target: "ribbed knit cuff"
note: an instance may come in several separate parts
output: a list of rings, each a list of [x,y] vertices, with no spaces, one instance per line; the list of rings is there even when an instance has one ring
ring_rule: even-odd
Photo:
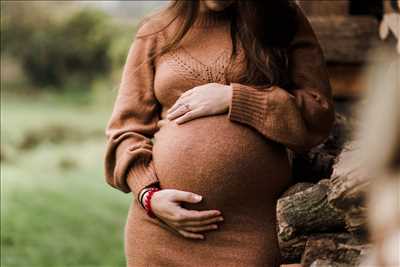
[[[128,172],[127,178],[127,182],[135,198],[137,198],[139,194],[142,189],[153,184],[159,183],[159,180],[156,174],[154,166],[154,162],[152,159],[146,162],[145,159],[140,159],[139,161],[135,162],[135,164]]]
[[[244,123],[251,125],[262,125],[263,123],[266,104],[267,99],[266,96],[266,92],[247,86],[236,83],[229,83],[232,88],[232,96],[231,103],[228,114],[228,117],[230,120]]]

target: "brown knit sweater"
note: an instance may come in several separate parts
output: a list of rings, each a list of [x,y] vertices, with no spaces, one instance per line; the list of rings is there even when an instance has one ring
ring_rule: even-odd
[[[149,51],[155,51],[165,39],[165,33],[150,37],[138,38],[138,36],[149,34],[164,26],[158,22],[148,22],[139,29],[130,49],[124,68],[119,91],[111,118],[106,129],[106,135],[108,140],[105,161],[105,180],[112,186],[126,193],[133,191],[135,195],[143,188],[158,181],[152,159],[152,144],[151,139],[157,131],[158,120],[165,119],[166,112],[182,92],[174,88],[182,88],[174,79],[174,87],[171,91],[163,92],[161,88],[155,88],[156,85],[170,89],[172,81],[168,81],[168,76],[157,69],[156,60],[148,61]],[[300,12],[298,32],[290,48],[290,58],[291,76],[296,88],[290,91],[276,86],[261,90],[230,81],[224,81],[232,86],[233,94],[230,108],[226,118],[234,122],[240,122],[254,128],[267,138],[283,144],[294,151],[306,150],[322,142],[329,132],[333,121],[333,106],[331,98],[331,90],[321,48],[306,18]],[[216,16],[212,15],[205,19],[199,18],[198,28],[208,28],[208,30],[197,29],[195,35],[201,42],[192,42],[192,46],[186,44],[185,52],[168,56],[172,61],[171,68],[183,75],[187,75],[186,80],[192,80],[194,84],[211,82],[220,79],[222,63],[229,51],[226,35],[221,33],[227,23]],[[158,89],[158,96],[166,99],[158,99],[154,94]],[[204,66],[203,62],[209,63],[208,68]],[[159,78],[155,80],[156,71]]]
[[[207,234],[204,242],[185,239],[156,219],[148,218],[134,197],[125,229],[125,251],[129,266],[279,266],[279,252],[275,229],[275,208],[276,200],[284,189],[291,183],[291,175],[286,148],[296,151],[304,151],[320,143],[327,137],[333,122],[333,106],[330,86],[321,49],[308,21],[298,8],[298,31],[289,49],[291,79],[296,88],[287,89],[276,86],[261,88],[238,83],[235,79],[245,66],[241,63],[244,55],[241,48],[237,63],[226,80],[223,71],[229,60],[231,45],[228,19],[213,12],[202,14],[184,38],[179,48],[149,60],[149,56],[159,50],[161,45],[170,38],[173,30],[180,26],[178,20],[161,32],[165,20],[159,18],[148,21],[139,28],[128,54],[115,106],[106,130],[108,140],[105,158],[105,175],[107,183],[125,193],[132,192],[136,198],[143,187],[158,183],[161,188],[170,188],[194,192],[204,196],[201,203],[183,203],[186,208],[202,210],[209,209],[220,209],[225,219],[222,228]],[[229,113],[199,118],[179,125],[166,119],[167,111],[184,91],[206,83],[231,84],[233,91]],[[157,31],[155,35],[147,35]]]

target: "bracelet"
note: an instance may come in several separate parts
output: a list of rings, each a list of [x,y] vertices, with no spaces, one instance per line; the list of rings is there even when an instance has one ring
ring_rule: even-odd
[[[137,197],[137,201],[140,203],[143,208],[144,208],[143,204],[142,203],[143,196],[146,191],[148,191],[148,189],[156,187],[160,188],[159,187],[159,183],[157,182],[158,183],[154,183],[143,188],[142,188]]]
[[[147,192],[144,202],[144,206],[148,216],[152,218],[156,218],[156,216],[153,212],[151,206],[151,199],[154,193],[160,190],[160,188],[152,188]]]
[[[139,200],[139,202],[144,210],[145,208],[143,202],[143,198],[146,193],[147,192],[151,189],[156,187],[148,187],[143,189],[142,189]]]

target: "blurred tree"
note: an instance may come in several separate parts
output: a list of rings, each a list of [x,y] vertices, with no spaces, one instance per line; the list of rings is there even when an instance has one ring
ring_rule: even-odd
[[[89,82],[94,79],[96,75],[107,74],[110,68],[110,60],[108,56],[108,51],[112,41],[112,32],[105,15],[101,12],[93,10],[85,9],[74,14],[62,24],[52,24],[44,31],[40,31],[36,32],[31,40],[31,44],[30,51],[24,54],[22,61],[24,69],[34,83],[44,85],[48,84],[55,85],[60,85],[69,79],[73,78],[85,83]]]
[[[102,11],[87,8],[79,10],[61,18],[53,14],[50,8],[45,8],[39,5],[27,3],[23,5],[7,5],[4,20],[1,27],[2,37],[2,53],[8,53],[17,58],[26,74],[35,85],[44,86],[51,86],[51,88],[62,88],[72,84],[81,88],[88,87],[89,83],[98,76],[108,74],[111,67],[111,61],[109,50],[114,39],[113,25],[109,22],[109,17]]]

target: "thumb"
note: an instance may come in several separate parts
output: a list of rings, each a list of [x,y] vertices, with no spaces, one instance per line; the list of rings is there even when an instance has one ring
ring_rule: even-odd
[[[202,200],[202,196],[199,195],[191,192],[176,190],[176,192],[173,196],[173,200],[178,201],[183,201],[192,203],[196,203]]]

